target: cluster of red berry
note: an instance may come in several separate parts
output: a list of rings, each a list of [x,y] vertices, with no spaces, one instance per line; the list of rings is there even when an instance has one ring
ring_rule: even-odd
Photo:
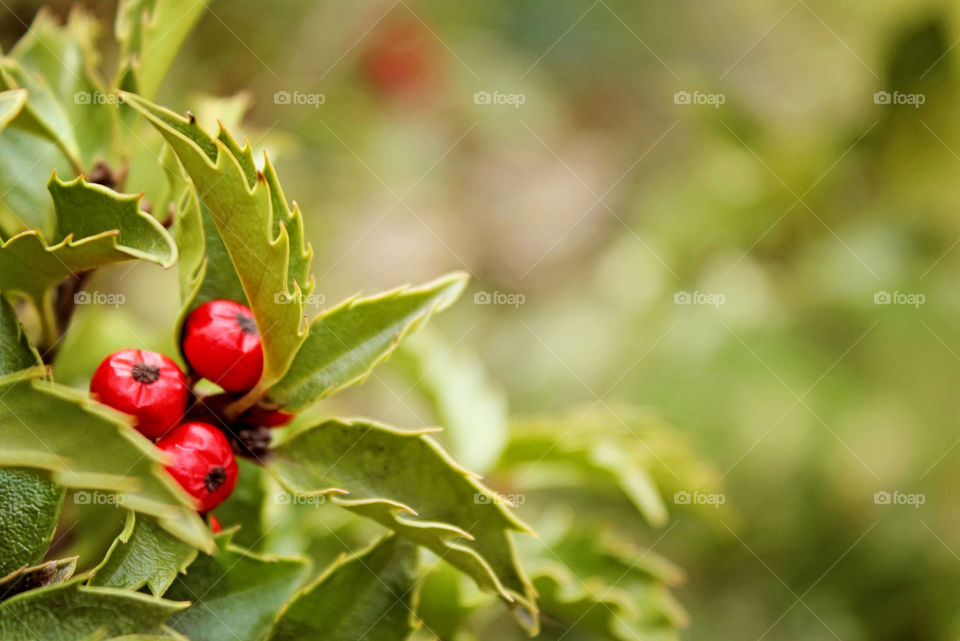
[[[202,377],[220,386],[226,393],[204,397],[198,396],[177,364],[165,355],[137,349],[126,349],[108,356],[98,367],[91,380],[90,392],[99,402],[135,417],[135,428],[168,456],[167,470],[196,501],[199,513],[207,513],[225,500],[236,486],[238,469],[234,454],[256,457],[269,444],[269,428],[286,424],[293,416],[275,409],[257,406],[230,421],[221,412],[235,397],[255,387],[262,373],[263,357],[260,338],[252,312],[248,307],[229,300],[214,300],[200,306],[190,314],[184,326],[182,349],[193,375],[190,380]],[[211,515],[211,526],[216,531],[220,526]]]

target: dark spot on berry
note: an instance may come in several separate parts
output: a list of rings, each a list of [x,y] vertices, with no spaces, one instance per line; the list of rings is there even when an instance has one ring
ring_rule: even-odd
[[[257,326],[255,321],[253,318],[243,314],[238,313],[235,317],[236,321],[244,334],[257,334]]]
[[[134,364],[132,371],[132,377],[138,382],[146,384],[151,384],[157,381],[160,375],[160,368],[155,365],[148,365],[142,362],[138,362]]]
[[[223,466],[214,466],[206,475],[204,483],[208,492],[212,493],[229,479]]]
[[[207,475],[203,480],[203,485],[207,488],[207,492],[216,492],[218,487],[227,482],[227,472],[222,465],[218,465],[211,468]]]

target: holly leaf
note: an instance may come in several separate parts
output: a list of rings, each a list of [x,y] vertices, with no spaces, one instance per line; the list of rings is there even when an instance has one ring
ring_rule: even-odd
[[[314,282],[295,281],[293,275],[309,262],[310,248],[303,245],[302,218],[296,204],[291,211],[284,200],[268,160],[262,173],[256,170],[249,147],[240,148],[224,129],[215,140],[202,130],[194,118],[185,119],[136,95],[122,92],[125,102],[147,118],[166,139],[192,181],[199,199],[208,209],[237,274],[260,331],[264,361],[263,373],[260,382],[247,396],[252,402],[261,397],[269,387],[283,376],[307,333],[303,317],[302,291],[310,291]]]
[[[22,293],[36,302],[41,301],[45,291],[71,275],[110,263],[141,258],[168,268],[177,260],[177,250],[174,241],[157,221],[140,210],[139,203],[141,196],[120,194],[100,185],[88,183],[81,177],[65,183],[54,174],[48,185],[57,213],[53,244],[48,244],[37,230],[25,231],[0,244],[0,290]]]
[[[346,387],[363,381],[369,376],[373,368],[388,358],[401,340],[427,322],[432,315],[447,308],[455,302],[464,289],[468,278],[466,274],[456,272],[419,287],[404,287],[369,298],[354,297],[319,315],[311,322],[309,335],[297,353],[288,371],[270,390],[271,399],[293,410],[302,408]]]
[[[35,564],[42,559],[52,541],[65,491],[34,470],[0,467],[0,576],[6,575],[23,567]]]
[[[76,390],[34,377],[38,372],[28,371],[0,378],[0,466],[37,468],[49,471],[53,482],[61,486],[106,492],[118,506],[155,516],[163,529],[199,549],[212,549],[210,531],[196,513],[192,500],[162,468],[162,455],[150,442],[131,427],[131,419],[95,402]],[[97,493],[79,492],[77,502],[90,501]]]
[[[474,475],[460,467],[427,434],[433,431],[405,432],[364,421],[330,420],[296,433],[276,446],[267,463],[268,469],[286,489],[296,494],[325,495],[333,503],[376,521],[400,535],[426,548],[473,579],[481,589],[497,595],[510,606],[520,622],[531,631],[537,630],[537,615],[532,588],[519,565],[510,531],[530,532],[529,528],[508,510],[498,496],[483,486]]]
[[[95,568],[88,585],[123,588],[136,590],[146,585],[156,597],[164,594],[179,572],[184,572],[197,556],[197,549],[173,536],[161,528],[154,518],[145,515],[138,517],[130,511],[123,530],[111,546],[101,564]]]
[[[137,633],[158,634],[163,631],[163,621],[189,604],[156,598],[136,592],[111,588],[83,587],[82,583],[86,577],[81,576],[69,581],[25,592],[0,603],[0,639],[42,639],[46,641],[72,641],[104,632],[109,636]]]
[[[246,304],[246,296],[209,210],[192,189],[186,189],[176,208],[173,233],[181,252],[179,264],[180,291],[182,310],[177,325],[177,336],[179,336],[179,327],[192,310],[210,300],[227,299]]]
[[[34,347],[30,344],[13,307],[5,297],[0,296],[0,377],[22,370],[43,366],[40,356]]]
[[[10,573],[0,579],[0,602],[26,591],[62,582],[68,580],[75,573],[78,557],[51,561],[30,567],[23,567]]]
[[[122,48],[120,76],[131,74],[136,78],[135,84],[139,92],[149,97],[156,93],[168,69],[186,37],[206,10],[209,0],[123,0],[118,8],[115,26],[116,37]]]
[[[45,79],[64,112],[77,146],[78,155],[84,167],[90,167],[94,161],[108,155],[110,142],[115,137],[117,122],[116,96],[106,93],[105,84],[96,72],[100,62],[96,41],[99,29],[98,23],[83,9],[73,7],[64,26],[59,25],[56,19],[48,10],[42,9],[38,12],[30,28],[11,50],[10,56],[19,62],[23,68]]]
[[[327,641],[404,641],[414,630],[415,591],[417,576],[417,546],[397,536],[389,536],[365,551],[339,559],[313,584],[297,595],[282,611],[275,624],[268,641],[300,641],[304,639],[323,639]]]
[[[510,433],[510,440],[497,466],[499,476],[522,475],[528,488],[562,492],[568,504],[580,500],[591,507],[599,518],[603,509],[610,519],[623,523],[640,516],[649,524],[663,526],[668,516],[659,487],[665,484],[686,489],[706,489],[716,485],[715,475],[676,437],[676,432],[651,412],[631,406],[614,406],[573,411],[563,415],[537,417],[515,420]]]
[[[166,594],[167,598],[193,601],[191,606],[167,622],[171,627],[193,641],[218,641],[231,638],[236,641],[259,641],[269,629],[277,613],[302,585],[309,572],[309,563],[306,559],[259,556],[230,544],[230,531],[217,536],[219,550],[213,555],[200,555],[190,566],[186,574],[178,576]]]

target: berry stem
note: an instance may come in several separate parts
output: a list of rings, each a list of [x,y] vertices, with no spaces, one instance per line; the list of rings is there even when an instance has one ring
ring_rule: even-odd
[[[263,378],[248,392],[244,396],[229,404],[224,410],[224,414],[228,421],[233,422],[243,413],[258,403],[261,399],[265,397],[268,391],[268,386],[263,384]]]

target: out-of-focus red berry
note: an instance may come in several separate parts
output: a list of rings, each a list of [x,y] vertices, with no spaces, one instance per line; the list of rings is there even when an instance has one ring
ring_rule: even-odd
[[[416,93],[425,89],[436,80],[435,52],[432,34],[420,23],[409,21],[396,21],[377,31],[372,37],[372,42],[363,54],[363,65],[367,75],[379,92],[388,95]]]

